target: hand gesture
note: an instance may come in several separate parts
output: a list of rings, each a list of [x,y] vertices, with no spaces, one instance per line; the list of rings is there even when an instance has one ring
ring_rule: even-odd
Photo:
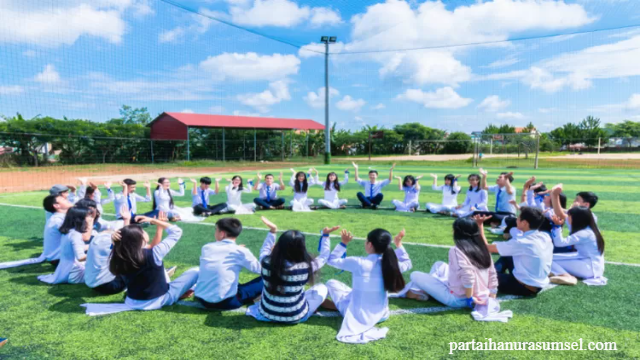
[[[323,234],[329,234],[339,229],[341,227],[339,226],[336,226],[332,227],[325,227],[322,231]]]
[[[148,181],[146,181],[143,186],[148,189],[151,187],[150,182]]]
[[[456,176],[455,177],[456,180],[460,178],[460,177],[463,175],[459,174]]]
[[[353,240],[353,235],[349,232],[346,230],[342,230],[341,235],[341,242],[346,245],[351,241]]]
[[[396,163],[393,163],[391,167],[391,170],[395,169],[396,165]]]
[[[555,215],[552,216],[552,221],[555,225],[562,226],[564,224],[565,220],[560,218]]]
[[[86,186],[87,182],[87,177],[80,177],[78,178],[77,178],[80,184],[84,186]]]
[[[159,211],[159,212],[156,218],[157,218],[157,220],[165,222],[169,221],[167,214],[163,211]]]
[[[508,183],[510,181],[509,178],[513,176],[514,172],[513,174],[513,171],[509,172],[505,175],[505,179]]]
[[[146,216],[142,215],[137,215],[135,218],[135,222],[138,223],[151,223],[152,219]]]
[[[358,165],[354,162],[352,162],[352,166],[356,169],[358,169]]]
[[[403,229],[395,236],[393,240],[396,247],[397,248],[401,247],[402,245],[402,240],[404,237],[406,233],[405,229]]]
[[[534,177],[536,176],[532,176],[532,177],[528,179],[525,183],[525,187],[530,188],[533,183],[535,183],[536,178]]]
[[[218,183],[223,179],[219,178],[216,178],[215,181],[217,183]]]
[[[192,178],[189,180],[195,184],[197,184],[197,182],[195,178]]]
[[[262,216],[261,219],[264,224],[268,227],[269,227],[271,233],[276,233],[277,231],[277,225],[276,225],[266,218],[267,217]]]
[[[112,185],[112,182],[110,181],[106,181],[104,184],[105,188],[110,189]]]
[[[436,178],[439,177],[435,174],[431,173],[430,175],[432,178]]]
[[[552,188],[552,194],[558,194],[558,195],[562,193],[563,189],[563,185],[564,184],[560,183],[556,185]]]
[[[183,184],[184,182],[182,178],[178,178],[178,180],[177,180],[179,184]]]
[[[473,218],[479,226],[483,226],[484,222],[492,218],[492,215],[487,215],[477,214],[479,215],[475,215]]]
[[[262,180],[262,175],[259,171],[257,174],[257,178],[259,182],[260,181]]]
[[[283,172],[280,172],[279,176],[279,180],[282,181],[283,177]]]
[[[295,173],[295,169],[294,168],[290,168],[291,172],[294,173]]]
[[[482,168],[481,168],[478,170],[481,175],[485,177],[487,176],[488,172]]]
[[[416,182],[417,181],[421,179],[422,177],[423,179],[423,175],[418,175],[420,176],[415,177]]]
[[[98,186],[93,182],[88,182],[88,186],[94,189],[98,189]]]
[[[539,182],[536,184],[531,186],[530,188],[531,190],[535,190],[539,188],[543,185],[545,184],[543,182]]]
[[[70,190],[71,192],[75,193],[76,191],[76,187],[72,185],[67,185],[67,186]]]
[[[131,213],[129,210],[127,205],[123,205],[120,210],[120,214],[122,219],[126,221],[127,220],[131,220]]]
[[[113,232],[111,236],[112,243],[119,242],[122,238],[120,230],[117,230]]]
[[[403,179],[399,176],[395,176],[394,178],[400,180],[401,180]]]
[[[128,186],[124,181],[120,181],[119,184],[121,185],[123,189],[123,193],[128,193]]]

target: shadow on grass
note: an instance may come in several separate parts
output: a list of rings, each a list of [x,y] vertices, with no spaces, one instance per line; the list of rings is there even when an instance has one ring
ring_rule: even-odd
[[[33,277],[35,279],[37,275],[51,273],[55,271],[55,267],[47,262],[43,262],[43,263],[27,265],[22,266],[18,267],[4,269],[0,270],[0,272],[4,272],[12,274],[34,274]],[[31,257],[37,257],[41,254],[36,255]]]

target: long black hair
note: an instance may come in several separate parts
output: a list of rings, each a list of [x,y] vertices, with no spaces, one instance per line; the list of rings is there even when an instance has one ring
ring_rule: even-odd
[[[381,263],[384,286],[385,290],[392,292],[397,292],[403,289],[405,285],[405,282],[400,270],[397,256],[390,245],[392,241],[392,235],[386,230],[377,228],[370,232],[367,236],[367,242],[371,243],[374,249],[377,254],[382,254],[382,259]]]
[[[174,203],[171,192],[171,191],[170,187],[167,191],[168,194],[170,199],[170,208],[172,208],[174,207]],[[167,179],[166,177],[162,177],[158,179],[158,183],[161,184]],[[156,199],[154,195],[153,200],[153,210],[157,209],[156,208]],[[155,190],[158,190],[163,191],[163,189],[160,189],[160,185],[157,185]]]
[[[479,228],[476,222],[471,218],[468,217],[464,218],[458,218],[453,224],[454,236],[454,242],[457,248],[462,251],[473,265],[479,269],[488,269],[491,265],[492,259],[488,249],[484,241],[481,237]]]
[[[456,181],[456,179],[454,175],[452,174],[447,174],[444,178],[445,181],[448,180],[450,181],[451,193],[452,194],[456,194],[456,192],[454,189]]]
[[[573,234],[584,229],[588,227],[594,232],[596,238],[598,250],[600,254],[604,254],[605,244],[604,239],[601,234],[591,211],[588,207],[573,207],[568,211],[568,215],[571,216],[571,234]]]
[[[145,260],[143,251],[144,231],[140,225],[135,224],[131,224],[120,229],[121,240],[113,240],[113,246],[109,262],[109,271],[116,276],[130,274],[135,272],[143,267]]]
[[[475,174],[471,174],[468,176],[468,180],[473,179],[471,178],[476,178],[479,183],[480,181],[480,177],[479,175],[474,173]],[[480,189],[480,184],[478,184],[478,185],[475,190],[474,190],[472,186],[469,187],[469,191],[471,191],[478,192]]]
[[[415,177],[411,175],[408,175],[404,177],[403,182],[403,187],[405,187],[407,181],[411,181],[411,186],[412,186],[416,185],[416,181]]]
[[[295,174],[294,188],[294,192],[301,192],[306,193],[308,188],[308,182],[306,173],[305,173],[301,171]],[[299,175],[304,175],[304,179],[301,183],[298,179]]]
[[[325,183],[325,190],[331,190],[331,183],[330,176],[333,175],[335,176],[335,180],[333,181],[334,187],[335,190],[339,192],[340,190],[340,185],[339,183],[337,174],[335,172],[331,172],[327,174],[327,177]]]
[[[313,258],[307,251],[306,247],[305,236],[300,231],[294,230],[288,230],[280,236],[271,253],[268,258],[268,265],[263,259],[263,267],[269,268],[270,272],[270,277],[268,283],[267,289],[269,293],[274,294],[286,292],[282,288],[286,282],[283,279],[284,274],[288,267],[303,263],[307,265],[306,269],[308,276],[308,283],[313,285],[314,279],[314,273],[312,264]]]
[[[233,184],[233,180],[237,179],[236,178],[240,179],[240,183],[238,187],[237,188],[238,191],[242,191],[243,189],[243,180],[241,176],[237,175],[234,175],[231,180]],[[233,189],[233,185],[232,183],[232,187]]]
[[[97,207],[97,203],[94,200],[85,198],[80,200],[73,206],[75,207],[79,207],[84,208],[91,209],[95,212],[95,216],[94,220],[96,223],[99,218],[100,218],[101,214]]]
[[[85,207],[74,206],[67,211],[65,218],[62,224],[59,229],[60,233],[64,234],[68,234],[72,229],[80,233],[84,233],[88,230],[86,220],[87,217],[92,215],[95,210]]]

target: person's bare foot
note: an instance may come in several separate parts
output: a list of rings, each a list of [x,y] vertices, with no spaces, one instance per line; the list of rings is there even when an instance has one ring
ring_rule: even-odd
[[[179,300],[183,300],[192,297],[194,294],[194,290],[189,289],[189,290],[185,292],[182,296],[180,296]]]
[[[423,291],[419,291],[409,290],[406,294],[406,298],[421,301],[427,301],[429,298],[428,294]]]
[[[559,285],[565,285],[572,286],[577,285],[577,281],[578,282],[577,278],[571,275],[567,274],[562,274],[564,275],[554,276],[550,276],[549,280],[550,280],[551,283]]]
[[[345,205],[341,205],[340,208],[341,209],[346,209],[346,206]]]
[[[271,206],[267,209],[272,210],[274,210],[277,209],[273,206]]]
[[[336,311],[338,310],[333,301],[329,299],[327,299],[319,306],[325,309],[330,310]]]

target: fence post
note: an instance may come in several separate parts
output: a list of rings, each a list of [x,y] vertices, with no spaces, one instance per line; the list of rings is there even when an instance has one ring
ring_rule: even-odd
[[[150,140],[150,144],[151,156],[151,161],[153,165],[154,162],[154,153],[153,144],[153,140]]]
[[[601,139],[599,136],[598,143],[598,147],[597,154],[600,155],[601,143]]]
[[[540,140],[540,133],[537,134],[536,151],[534,166],[534,169],[538,169],[539,162],[539,158]]]
[[[294,156],[293,143],[293,139],[294,129],[291,129],[291,134],[290,132],[291,137],[290,140],[291,154],[291,158],[292,160]]]
[[[408,147],[408,155],[412,155],[412,140],[409,140]]]
[[[307,130],[306,135],[306,155],[308,161],[309,155],[309,130]]]
[[[284,130],[282,130],[281,133],[281,143],[282,159],[283,163],[285,160],[285,146],[284,148],[285,139]]]
[[[257,131],[254,127],[254,162],[257,162],[257,140],[256,142],[257,135]]]
[[[490,140],[490,155],[492,155],[493,143],[493,137],[491,137]]]
[[[222,131],[222,161],[225,162],[226,160],[226,146],[225,133],[225,129],[223,126]]]
[[[190,142],[189,129],[187,126],[187,161],[190,161]]]

